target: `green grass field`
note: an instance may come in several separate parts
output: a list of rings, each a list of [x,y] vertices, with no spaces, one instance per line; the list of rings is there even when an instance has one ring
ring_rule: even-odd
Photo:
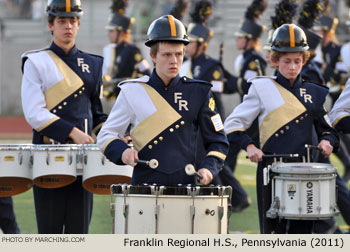
[[[254,233],[253,234],[259,233],[258,221],[257,204],[255,186],[255,179],[256,165],[245,159],[245,152],[241,152],[236,171],[236,175],[248,193],[252,200],[252,205],[240,213],[233,213],[230,218],[230,232]],[[13,197],[14,201],[15,211],[18,224],[22,233],[33,234],[37,233],[32,189],[24,193]],[[90,229],[90,233],[97,234],[109,234],[112,230],[112,218],[109,209],[111,198],[109,195],[94,195],[94,203],[93,214]],[[336,157],[332,156],[332,163],[338,168],[339,174],[343,174],[343,168]],[[349,228],[345,224],[341,216],[336,217],[338,223],[343,230],[347,230]]]

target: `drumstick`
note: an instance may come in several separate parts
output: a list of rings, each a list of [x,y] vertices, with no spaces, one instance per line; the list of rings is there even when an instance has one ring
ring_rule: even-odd
[[[152,159],[148,161],[146,160],[137,160],[136,162],[139,164],[144,164],[148,166],[153,169],[157,168],[159,164],[157,160],[156,159]]]
[[[305,144],[305,148],[312,149],[314,149],[320,152],[322,152],[322,149],[316,146],[312,145]]]
[[[192,175],[196,174],[201,180],[203,177],[203,176],[197,172],[192,164],[187,164],[185,167],[185,171],[187,175]]]
[[[299,154],[264,154],[263,157],[266,158],[290,158],[299,157]],[[250,157],[246,156],[247,159]]]
[[[84,120],[84,126],[85,134],[88,134],[88,120],[86,117]]]

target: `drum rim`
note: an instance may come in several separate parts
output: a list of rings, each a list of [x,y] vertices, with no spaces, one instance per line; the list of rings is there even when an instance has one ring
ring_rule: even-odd
[[[156,195],[152,190],[152,186],[156,186],[163,187],[163,192],[158,195],[166,196],[188,196],[192,195],[189,188],[199,188],[199,191],[194,193],[195,196],[221,196],[219,188],[223,188],[223,196],[230,196],[232,189],[230,186],[205,186],[191,185],[173,186],[151,185],[136,185],[116,184],[112,184],[111,187],[111,194],[122,194],[124,193],[122,189],[123,187],[127,186],[128,190],[127,194],[134,195],[140,194],[149,195]],[[179,194],[171,193],[175,191],[180,192]],[[130,192],[130,188],[131,190],[133,192]]]
[[[275,173],[292,174],[325,174],[336,173],[337,170],[336,167],[331,164],[319,163],[273,163],[271,167],[271,171]]]
[[[5,151],[22,150],[30,150],[33,146],[33,144],[0,144],[0,151]]]
[[[40,144],[38,145],[34,145],[32,149],[34,151],[60,151],[71,150],[75,151],[80,149],[80,145],[76,144],[69,144],[55,145],[45,144],[45,145]]]

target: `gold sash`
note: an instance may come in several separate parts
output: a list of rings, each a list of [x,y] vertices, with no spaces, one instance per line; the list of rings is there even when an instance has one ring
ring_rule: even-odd
[[[150,86],[144,83],[140,83],[146,91],[153,103],[157,110],[156,112],[144,120],[135,128],[131,134],[132,139],[135,149],[139,152],[148,143],[171,125],[181,118],[181,116],[161,95],[154,89]]]
[[[285,102],[285,104],[274,110],[266,116],[260,126],[259,132],[260,134],[260,143],[262,148],[268,139],[279,129],[293,120],[300,115],[306,111],[305,106],[299,101],[297,97],[282,86],[277,83],[273,80],[271,80],[277,88],[282,97]]]
[[[81,78],[61,59],[53,52],[50,50],[45,50],[51,57],[57,66],[59,70],[63,76],[63,80],[57,83],[52,86],[45,92],[46,108],[50,110],[55,107],[64,100],[71,95],[77,90],[84,84]]]

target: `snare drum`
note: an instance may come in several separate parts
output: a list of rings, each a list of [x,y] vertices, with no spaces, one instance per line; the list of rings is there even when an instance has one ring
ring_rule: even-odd
[[[83,161],[83,187],[87,190],[93,193],[98,194],[110,194],[110,188],[112,184],[119,184],[121,183],[130,184],[133,170],[133,167],[128,165],[117,165],[108,160],[103,154],[99,148],[95,145],[82,145]]]
[[[33,173],[34,183],[38,186],[44,188],[57,188],[65,186],[70,184],[74,182],[76,178],[77,161],[78,145],[71,144],[73,145],[63,144],[65,145],[37,145],[32,149],[33,161]]]
[[[32,187],[33,183],[32,178],[32,168],[30,164],[30,153],[31,145],[0,145],[0,197],[4,197],[11,196],[22,193],[28,190]]]
[[[177,187],[159,186],[142,186],[120,185],[112,185],[111,192],[115,198],[115,203],[111,202],[111,213],[114,218],[113,223],[113,233],[124,234],[141,234],[145,233],[152,234],[163,234],[167,233],[172,234],[178,233],[182,234],[201,233],[213,234],[222,233],[228,234],[228,201],[231,194],[231,187],[205,187],[181,186]]]
[[[336,202],[336,168],[330,164],[316,163],[276,163],[272,165],[271,170],[273,172],[272,185],[272,197],[274,201],[267,214],[269,215],[274,212],[281,218],[290,219],[307,220],[328,219],[339,213]]]

